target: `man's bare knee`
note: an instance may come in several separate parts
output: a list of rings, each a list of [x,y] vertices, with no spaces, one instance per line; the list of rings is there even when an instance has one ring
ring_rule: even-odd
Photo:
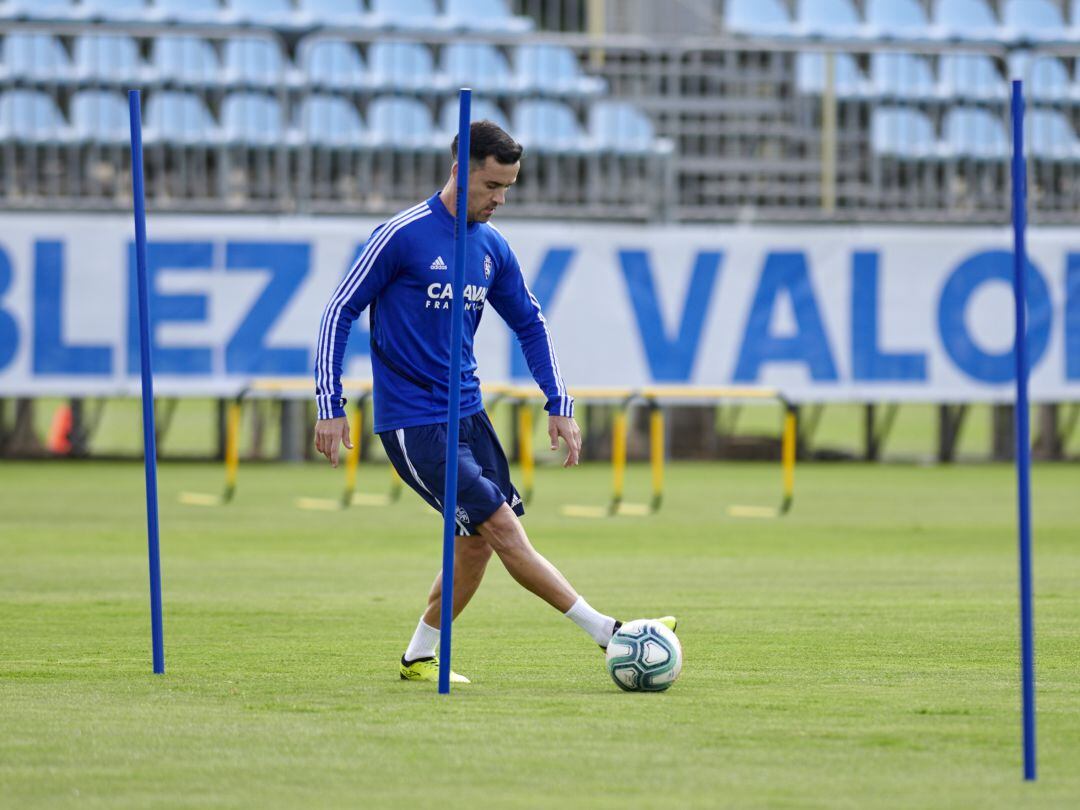
[[[504,504],[482,524],[477,527],[491,549],[500,554],[512,551],[525,545],[527,541],[523,528],[517,516],[508,505]]]
[[[457,537],[456,542],[456,556],[459,561],[470,568],[483,567],[490,558],[492,553],[492,546],[482,537],[469,536],[467,537]]]

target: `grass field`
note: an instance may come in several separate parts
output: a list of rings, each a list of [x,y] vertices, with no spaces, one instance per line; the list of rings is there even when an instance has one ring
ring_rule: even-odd
[[[341,473],[317,466],[247,466],[236,503],[222,510],[181,506],[179,491],[216,489],[221,471],[208,465],[166,464],[160,474],[167,675],[150,675],[142,472],[138,464],[5,462],[0,468],[0,801],[3,807],[437,807],[1037,808],[1080,807],[1080,466],[1042,466],[1034,470],[1040,782],[1021,783],[1013,478],[1008,466],[951,467],[810,465],[800,470],[795,511],[781,521],[736,521],[723,514],[727,503],[771,503],[778,487],[774,465],[674,465],[664,512],[655,518],[586,521],[558,516],[558,503],[603,501],[607,469],[542,470],[527,525],[534,540],[596,607],[624,618],[677,612],[686,656],[683,677],[661,695],[624,695],[608,680],[599,651],[576,627],[519,589],[495,563],[474,603],[455,626],[455,666],[475,680],[448,697],[397,679],[396,665],[438,562],[438,519],[411,498],[392,508],[322,513],[293,509],[293,496],[337,494]],[[633,470],[630,487],[647,487],[644,470]]]

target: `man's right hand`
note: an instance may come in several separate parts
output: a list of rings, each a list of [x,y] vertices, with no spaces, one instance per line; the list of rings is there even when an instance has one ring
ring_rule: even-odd
[[[336,468],[338,465],[340,445],[344,444],[346,448],[351,450],[353,446],[350,439],[350,430],[347,416],[317,420],[315,427],[315,445],[317,450],[329,459],[332,467]]]

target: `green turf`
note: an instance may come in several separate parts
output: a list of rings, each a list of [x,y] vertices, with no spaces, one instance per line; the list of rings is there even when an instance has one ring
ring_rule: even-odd
[[[475,680],[446,699],[424,685],[399,682],[395,667],[435,569],[439,543],[437,519],[411,499],[392,508],[320,513],[295,510],[293,496],[336,494],[341,472],[313,466],[247,465],[236,502],[223,510],[180,506],[180,490],[212,490],[221,480],[217,467],[176,464],[160,471],[168,674],[150,675],[142,474],[138,464],[5,463],[0,468],[0,801],[3,807],[456,807],[1017,808],[1076,807],[1080,791],[1080,690],[1076,646],[1080,614],[1080,467],[1045,466],[1035,469],[1036,574],[1041,773],[1035,785],[1021,783],[1012,472],[1003,466],[941,468],[813,465],[800,470],[796,511],[783,521],[740,521],[724,516],[726,503],[771,503],[777,483],[773,465],[676,465],[670,471],[667,504],[659,518],[588,521],[559,517],[559,502],[603,502],[606,469],[543,470],[527,524],[535,542],[597,607],[623,617],[677,612],[686,656],[683,677],[667,694],[624,695],[607,679],[600,652],[575,627],[517,587],[497,564],[456,629],[455,666]],[[636,468],[629,487],[644,490],[647,474]],[[382,470],[363,479],[381,487]]]

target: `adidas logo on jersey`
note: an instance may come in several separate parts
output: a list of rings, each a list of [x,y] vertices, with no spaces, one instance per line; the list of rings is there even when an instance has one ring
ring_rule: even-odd
[[[447,266],[440,254],[430,265],[430,270],[446,270]]]

